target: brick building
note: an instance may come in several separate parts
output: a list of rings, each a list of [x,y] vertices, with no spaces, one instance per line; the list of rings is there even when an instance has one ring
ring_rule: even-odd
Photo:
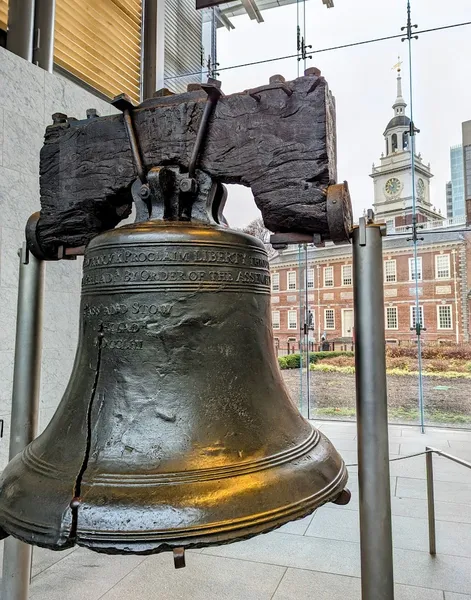
[[[422,338],[424,342],[469,342],[469,298],[471,234],[442,229],[436,231],[428,230],[418,249],[418,266],[416,274],[412,246],[405,236],[387,236],[383,241],[385,314],[386,339],[390,343],[401,343],[415,341],[416,306],[415,297],[415,277],[419,284],[419,319],[423,327]],[[308,326],[310,343],[317,348],[323,334],[339,348],[350,348],[354,341],[353,314],[352,260],[351,246],[328,245],[324,248],[309,247],[307,254],[307,291],[304,252],[299,257],[297,248],[285,250],[271,260],[272,292],[272,320],[275,342],[281,354],[298,350],[305,322]]]
[[[445,220],[430,203],[430,183],[432,176],[430,165],[425,165],[420,154],[415,154],[414,175],[411,169],[410,119],[405,115],[406,104],[402,96],[401,75],[398,68],[396,100],[393,105],[394,116],[388,123],[384,132],[385,148],[378,166],[373,166],[371,176],[374,186],[374,199],[373,206],[377,219],[387,224],[388,236],[383,240],[385,315],[386,338],[389,343],[402,343],[416,341],[415,320],[420,319],[423,343],[450,342],[459,343],[469,341],[469,291],[471,256],[471,234],[459,230],[465,226],[466,217]],[[299,350],[301,340],[308,340],[312,348],[317,347],[323,335],[338,348],[351,348],[354,342],[352,257],[350,245],[341,247],[331,244],[321,248],[311,247],[306,250],[291,248],[279,253],[270,260],[272,279],[272,318],[275,341],[280,354]],[[421,225],[420,236],[423,240],[418,243],[418,262],[416,271],[409,226],[414,214]],[[416,306],[416,279],[419,287],[419,307]]]

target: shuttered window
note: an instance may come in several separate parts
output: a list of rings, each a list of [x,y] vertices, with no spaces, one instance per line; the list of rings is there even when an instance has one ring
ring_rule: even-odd
[[[8,3],[8,0],[0,0],[0,29],[6,30],[7,28]]]
[[[137,103],[140,99],[140,85],[142,0],[56,0],[54,62],[64,69],[110,98],[125,92]]]

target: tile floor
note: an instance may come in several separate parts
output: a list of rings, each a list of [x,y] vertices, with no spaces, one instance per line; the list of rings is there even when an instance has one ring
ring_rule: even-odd
[[[109,557],[78,548],[60,554],[35,548],[30,600],[342,600],[360,600],[360,564],[357,468],[349,467],[352,502],[344,507],[330,505],[320,508],[314,515],[288,524],[276,531],[247,541],[187,553],[187,568],[175,571],[169,554],[147,557]],[[396,591],[396,600],[471,600],[471,471],[440,457],[434,457],[438,555],[431,557],[428,553],[426,505],[425,459],[421,456],[391,463],[391,479]],[[424,436],[414,427],[394,426],[390,427],[390,458],[424,450],[426,445],[431,445],[471,461],[471,432],[429,429]],[[315,424],[331,438],[349,465],[356,462],[356,424],[324,421]]]

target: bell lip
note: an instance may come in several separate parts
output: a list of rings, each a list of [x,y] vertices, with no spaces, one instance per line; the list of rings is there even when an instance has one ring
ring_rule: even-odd
[[[263,533],[267,533],[276,529],[289,522],[301,519],[310,514],[323,505],[334,500],[346,487],[348,479],[348,472],[345,464],[342,460],[340,469],[336,478],[309,499],[303,499],[292,505],[271,511],[262,518],[257,519],[257,515],[240,519],[236,522],[216,523],[209,524],[202,527],[190,527],[178,536],[178,530],[165,530],[165,536],[159,540],[149,531],[142,533],[152,539],[133,539],[129,531],[112,535],[106,533],[100,540],[100,533],[95,530],[88,530],[78,527],[75,543],[80,546],[98,552],[108,554],[137,554],[148,555],[171,551],[175,548],[182,547],[186,549],[194,549],[206,547],[223,545],[249,539]],[[243,535],[237,535],[241,530],[245,531]],[[278,512],[278,516],[273,515]]]
[[[246,540],[276,530],[289,522],[299,520],[311,514],[317,509],[326,504],[333,501],[346,487],[348,479],[348,472],[342,459],[341,468],[337,478],[331,482],[321,500],[319,494],[315,494],[315,501],[305,507],[305,500],[298,502],[304,506],[295,511],[286,513],[276,519],[267,518],[261,522],[255,522],[251,526],[243,523],[235,527],[232,523],[224,530],[219,529],[217,533],[207,534],[201,533],[193,538],[187,537],[179,539],[173,536],[166,540],[157,541],[130,541],[128,532],[120,535],[124,538],[121,543],[109,540],[98,539],[92,534],[89,538],[82,535],[83,530],[78,529],[76,534],[64,539],[64,544],[52,543],[34,539],[8,527],[0,528],[0,536],[4,533],[4,537],[11,536],[25,543],[58,552],[77,546],[84,547],[95,552],[112,555],[149,555],[170,552],[175,548],[182,547],[188,550],[228,544]],[[243,536],[236,533],[242,529],[247,529]],[[215,528],[214,524],[207,527]],[[176,540],[173,544],[170,539]],[[278,512],[283,512],[280,508]]]

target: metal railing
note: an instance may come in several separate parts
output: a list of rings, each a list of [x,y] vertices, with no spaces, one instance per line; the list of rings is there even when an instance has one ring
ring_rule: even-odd
[[[429,540],[429,552],[432,556],[436,554],[436,529],[434,487],[433,456],[434,453],[467,468],[471,469],[471,463],[432,447],[427,446],[425,451],[426,461],[427,489],[428,518]]]
[[[433,455],[434,453],[467,468],[471,469],[471,463],[460,458],[454,456],[434,447],[426,446],[425,451],[397,457],[390,459],[389,462],[405,460],[419,456],[425,455],[426,461],[426,474],[427,496],[428,519],[429,541],[429,553],[434,556],[436,553],[437,544],[436,543],[436,526],[435,509],[434,486]],[[358,462],[345,465],[348,467],[358,467]]]

